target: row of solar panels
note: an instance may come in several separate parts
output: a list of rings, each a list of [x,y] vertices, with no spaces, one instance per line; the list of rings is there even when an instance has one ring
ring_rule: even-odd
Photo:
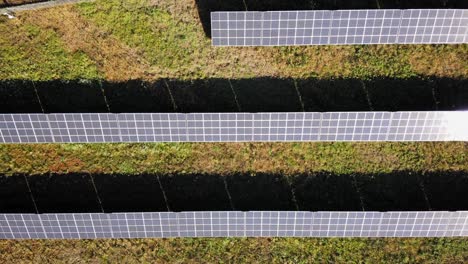
[[[326,11],[280,11],[258,12],[211,12],[211,27],[212,45],[217,46],[280,46],[303,45],[373,44],[413,44],[446,43],[451,44],[468,42],[468,9],[415,9],[413,10],[348,10]]]
[[[88,114],[0,114],[0,143],[54,143],[75,142],[79,143],[102,142],[230,142],[253,141],[468,141],[468,126],[464,120],[468,120],[468,111],[457,111],[435,112],[344,112],[322,113],[305,112],[289,113],[193,113],[189,114],[175,113],[132,113],[114,114],[110,113]]]
[[[28,239],[45,238],[67,239],[122,238],[198,237],[461,237],[468,236],[468,211],[448,212],[439,211],[429,212],[340,212],[270,211],[250,212],[228,211],[210,211],[206,212],[156,212],[107,214],[103,213],[59,214],[0,214],[0,238]]]

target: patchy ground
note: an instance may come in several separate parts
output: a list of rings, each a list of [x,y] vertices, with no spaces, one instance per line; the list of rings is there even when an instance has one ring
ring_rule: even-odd
[[[6,240],[0,241],[0,262],[5,263],[109,263],[150,263],[156,261],[160,263],[307,263],[315,262],[336,263],[464,263],[468,258],[468,241],[464,239],[330,239],[272,238],[194,239],[127,239],[105,240],[32,240],[18,241]]]
[[[37,174],[51,172],[57,173],[78,172],[135,174],[144,173],[214,173],[221,174],[258,172],[291,174],[323,171],[335,173],[384,173],[407,170],[424,171],[468,171],[468,143],[458,142],[442,143],[341,143],[334,143],[173,143],[161,144],[157,143],[141,144],[34,144],[0,145],[0,173],[10,175],[14,173],[24,173]]]
[[[104,0],[72,6],[63,6],[40,12],[32,11],[19,13],[19,20],[3,20],[0,24],[0,32],[12,31],[19,38],[25,37],[30,27],[37,28],[37,34],[29,37],[33,41],[59,41],[54,45],[59,45],[67,56],[85,55],[99,71],[99,76],[87,74],[93,66],[87,65],[84,72],[65,71],[55,68],[57,73],[44,72],[38,76],[35,69],[39,68],[40,63],[32,67],[23,60],[9,53],[4,53],[0,65],[0,79],[28,78],[29,75],[41,80],[78,78],[82,79],[103,78],[110,80],[142,79],[151,80],[162,78],[187,79],[222,78],[246,78],[266,76],[284,78],[288,77],[299,78],[313,77],[326,78],[350,77],[370,79],[382,77],[405,78],[419,76],[462,78],[468,76],[468,45],[389,45],[343,46],[279,47],[258,47],[238,48],[212,47],[202,28],[195,1],[191,0],[170,1],[138,0],[122,2],[115,0]],[[57,61],[58,57],[54,50],[38,50],[28,50],[30,56],[38,56],[46,58],[50,61]],[[2,44],[2,48],[13,47],[17,44],[15,39],[7,38]],[[42,39],[46,31],[50,39]]]
[[[22,17],[22,22],[37,25],[45,30],[54,30],[63,41],[66,49],[72,53],[83,52],[96,63],[98,69],[105,74],[104,78],[108,80],[136,79],[144,75],[149,66],[145,59],[133,49],[120,42],[114,37],[106,32],[98,28],[93,24],[82,18],[80,14],[76,12],[74,6],[66,6],[59,8],[46,9],[40,12],[35,13],[31,12],[29,16]]]

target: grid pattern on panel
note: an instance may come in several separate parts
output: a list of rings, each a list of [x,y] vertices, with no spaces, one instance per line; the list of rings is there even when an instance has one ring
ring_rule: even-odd
[[[295,211],[291,212],[277,211],[242,212],[232,211],[208,211],[206,212],[158,212],[105,214],[100,213],[60,214],[0,214],[0,239],[45,239],[134,238],[185,237],[449,237],[468,236],[468,211],[450,212],[433,211],[417,212],[313,212]]]
[[[348,112],[314,113],[303,112],[291,113],[193,113],[189,114],[173,113],[165,113],[79,114],[0,114],[0,143],[65,143],[69,142],[80,143],[107,142],[211,142],[284,141],[449,141],[453,140],[468,141],[468,127],[464,121],[468,119],[468,111],[451,111],[447,112]]]
[[[212,45],[217,46],[273,46],[296,45],[324,45],[347,44],[413,44],[436,43],[468,43],[468,9],[415,9],[413,10],[348,10],[326,11],[280,11],[258,12],[211,12],[211,25]]]

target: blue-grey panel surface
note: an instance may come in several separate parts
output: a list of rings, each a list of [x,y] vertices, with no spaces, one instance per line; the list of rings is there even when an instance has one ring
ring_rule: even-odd
[[[211,25],[212,45],[217,46],[278,46],[301,45],[331,45],[354,44],[405,44],[444,43],[448,44],[467,43],[468,39],[468,9],[429,9],[397,10],[390,9],[386,10],[345,10],[329,11],[325,10],[311,11],[229,12],[211,12]]]
[[[0,114],[0,143],[83,143],[106,142],[241,142],[256,141],[261,142],[298,141],[468,141],[468,111],[433,112],[333,112],[327,113],[305,112],[281,113],[192,113],[188,114],[174,113],[130,113],[114,114],[110,113],[82,114]]]
[[[433,211],[411,212],[340,212],[266,211],[247,212],[229,211],[206,211],[204,212],[157,212],[104,214],[103,213],[55,214],[0,214],[0,239],[83,239],[106,238],[150,238],[173,237],[464,237],[468,236],[468,211],[453,212]]]

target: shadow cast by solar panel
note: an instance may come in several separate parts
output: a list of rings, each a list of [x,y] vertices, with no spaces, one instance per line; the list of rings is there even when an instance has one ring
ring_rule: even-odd
[[[2,175],[0,178],[0,211],[7,213],[21,213],[25,212],[32,213],[36,213],[36,211],[29,192],[24,175],[20,175],[8,176]]]
[[[306,111],[328,112],[335,111],[419,111],[468,109],[468,79],[436,78],[422,79],[418,78],[400,79],[384,78],[365,81],[357,79],[339,79],[327,80],[311,78],[303,79],[285,79],[266,77],[247,79],[208,79],[183,81],[162,79],[154,82],[147,82],[138,80],[116,83],[101,81],[51,81],[37,82],[14,80],[0,82],[0,113],[50,113],[143,112],[283,112]]]
[[[240,173],[227,175],[211,174],[149,174],[137,175],[76,173],[26,176],[30,187],[28,188],[24,175],[0,176],[0,213],[35,213],[34,203],[40,213],[95,212],[187,211],[229,211],[233,210],[250,211],[254,210],[357,211],[416,211],[439,210],[459,211],[468,209],[468,200],[466,193],[468,186],[468,172],[445,171],[428,173],[405,171],[398,171],[390,173],[374,175],[368,174],[334,174],[322,172],[284,176],[280,174],[257,173],[253,175],[249,173]]]
[[[211,34],[210,17],[210,12],[221,11],[266,11],[289,10],[339,10],[362,9],[423,9],[430,8],[434,9],[443,8],[468,8],[468,2],[463,0],[361,0],[357,1],[341,0],[297,0],[293,1],[275,0],[226,0],[222,1],[216,0],[196,0],[199,16],[206,35],[210,38]]]

